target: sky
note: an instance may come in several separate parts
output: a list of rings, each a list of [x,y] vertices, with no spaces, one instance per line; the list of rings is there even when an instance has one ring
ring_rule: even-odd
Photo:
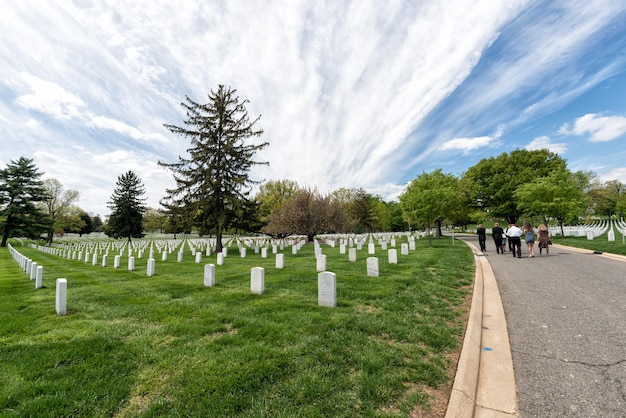
[[[204,104],[220,84],[236,89],[251,118],[264,133],[258,140],[271,144],[254,157],[270,165],[254,167],[249,176],[256,181],[290,179],[327,193],[342,187],[359,188],[392,201],[420,174],[438,169],[458,177],[482,159],[521,149],[549,149],[565,159],[570,170],[591,170],[603,180],[626,180],[626,0],[447,0],[266,1],[62,0],[0,0],[0,169],[22,156],[33,159],[45,178],[56,178],[67,189],[80,191],[79,207],[103,218],[111,212],[107,205],[119,176],[132,169],[146,187],[146,205],[157,209],[166,189],[174,185],[172,173],[157,162],[172,163],[187,155],[190,140],[173,135],[163,124],[183,126],[185,96]]]

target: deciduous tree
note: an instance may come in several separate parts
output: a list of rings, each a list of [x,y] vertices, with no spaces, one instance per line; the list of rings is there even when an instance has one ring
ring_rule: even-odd
[[[48,231],[47,241],[50,243],[52,242],[55,230],[62,230],[60,223],[64,215],[68,214],[68,212],[72,204],[78,200],[80,193],[75,190],[64,190],[63,186],[60,181],[54,178],[44,180],[44,187],[48,196],[46,200],[40,204],[43,210],[53,220],[53,225]]]
[[[410,220],[412,224],[422,224],[428,229],[429,245],[432,246],[430,230],[432,226],[438,226],[443,219],[449,214],[450,208],[456,207],[456,201],[458,198],[458,179],[450,174],[444,174],[440,168],[431,173],[423,173],[411,182],[400,197],[400,203],[405,213]]]
[[[504,217],[510,223],[516,223],[523,212],[514,196],[516,190],[519,186],[532,182],[535,178],[545,177],[552,173],[566,170],[566,162],[556,154],[545,149],[540,150],[514,150],[510,154],[504,153],[496,157],[491,157],[480,161],[475,165],[469,168],[465,175],[466,179],[470,181],[474,204],[484,210],[488,210],[493,217]]]
[[[567,170],[552,173],[546,177],[540,177],[529,183],[519,186],[514,194],[520,208],[528,215],[542,217],[544,224],[548,225],[548,218],[553,217],[560,224],[562,237],[564,233],[563,226],[568,219],[577,218],[584,210],[587,204],[587,200],[584,195],[584,186],[577,181],[576,175]]]
[[[268,224],[262,230],[269,235],[280,238],[295,234],[307,236],[308,241],[312,241],[317,234],[323,233],[346,232],[349,227],[345,214],[340,204],[329,196],[322,196],[317,189],[301,188],[284,204],[270,215]]]

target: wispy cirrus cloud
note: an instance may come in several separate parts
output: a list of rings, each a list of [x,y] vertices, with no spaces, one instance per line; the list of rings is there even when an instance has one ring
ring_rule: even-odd
[[[506,2],[459,0],[442,2],[388,1],[383,8],[375,0],[331,2],[277,1],[261,5],[255,1],[169,2],[149,1],[97,0],[58,4],[42,1],[14,2],[0,14],[0,135],[17,140],[1,158],[37,154],[54,175],[64,175],[52,162],[65,161],[63,153],[77,153],[70,171],[88,173],[83,177],[96,185],[96,173],[112,182],[125,166],[138,168],[151,184],[149,193],[161,193],[161,173],[151,171],[156,160],[175,161],[190,145],[184,138],[173,137],[162,124],[181,125],[185,115],[180,106],[186,94],[200,103],[220,83],[237,89],[241,99],[249,99],[247,106],[251,118],[262,115],[258,125],[271,145],[256,158],[271,164],[254,170],[254,178],[291,179],[329,191],[339,187],[361,187],[392,196],[417,173],[445,165],[457,173],[495,151],[527,146],[566,146],[540,137],[551,133],[521,134],[539,118],[567,104],[624,70],[623,41],[619,26],[626,12],[626,4],[609,0],[518,0]],[[601,138],[609,131],[597,130]],[[538,139],[525,145],[530,136]],[[75,152],[77,143],[85,148]]]

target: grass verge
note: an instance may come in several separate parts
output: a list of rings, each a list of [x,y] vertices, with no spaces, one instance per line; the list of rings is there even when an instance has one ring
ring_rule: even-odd
[[[592,240],[588,240],[587,237],[562,237],[559,235],[552,237],[552,243],[559,244],[579,248],[588,249],[592,251],[596,251],[622,255],[626,255],[626,245],[624,242],[622,234],[617,230],[614,231],[615,237],[615,241],[608,241],[608,233],[606,233],[597,237]]]
[[[0,249],[0,405],[4,416],[120,416],[209,416],[274,417],[365,416],[398,417],[442,414],[434,404],[449,393],[461,344],[474,272],[473,256],[469,247],[444,237],[429,248],[427,240],[419,240],[410,256],[400,256],[398,265],[387,264],[386,254],[377,246],[381,277],[366,277],[366,249],[360,251],[354,264],[336,248],[323,245],[328,270],[337,274],[337,308],[317,306],[317,277],[313,247],[307,244],[296,256],[285,250],[285,269],[275,269],[273,254],[264,260],[250,249],[244,260],[231,250],[223,266],[217,266],[216,287],[203,287],[203,265],[216,259],[208,256],[198,265],[188,252],[179,264],[173,254],[165,262],[157,261],[155,277],[146,277],[146,259],[137,259],[135,272],[65,259],[16,245],[18,250],[44,267],[44,287],[37,290],[4,248]],[[68,278],[68,316],[55,315],[55,278]],[[250,294],[250,268],[265,267],[265,294]],[[120,265],[127,266],[124,256]]]

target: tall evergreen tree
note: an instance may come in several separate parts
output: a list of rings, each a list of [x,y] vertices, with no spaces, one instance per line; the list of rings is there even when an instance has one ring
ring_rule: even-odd
[[[220,85],[216,93],[212,90],[208,96],[209,102],[201,105],[188,97],[181,105],[186,111],[185,128],[167,124],[163,125],[173,133],[191,139],[191,146],[188,150],[189,158],[180,157],[177,163],[158,163],[173,172],[176,186],[168,190],[163,205],[171,211],[180,214],[183,208],[192,224],[198,228],[200,234],[214,233],[217,239],[216,252],[222,251],[222,235],[224,230],[232,225],[247,205],[252,184],[259,183],[250,179],[249,172],[253,165],[269,163],[253,161],[253,156],[255,152],[266,147],[268,143],[247,144],[246,139],[262,136],[262,130],[255,130],[254,126],[261,116],[250,123],[245,105],[248,101],[239,99],[235,90]]]
[[[145,209],[144,202],[146,200],[140,197],[145,194],[145,189],[139,177],[134,172],[129,170],[128,172],[119,176],[116,184],[116,188],[111,197],[111,201],[107,204],[112,211],[105,232],[109,236],[116,238],[127,237],[129,242],[133,238],[139,238],[143,236],[142,220]]]
[[[35,203],[45,201],[48,197],[43,183],[40,179],[43,173],[39,172],[32,159],[21,157],[16,161],[11,160],[5,169],[0,170],[0,223],[2,231],[1,247],[5,247],[9,237],[17,236],[31,238],[37,238],[51,226],[51,221]]]

